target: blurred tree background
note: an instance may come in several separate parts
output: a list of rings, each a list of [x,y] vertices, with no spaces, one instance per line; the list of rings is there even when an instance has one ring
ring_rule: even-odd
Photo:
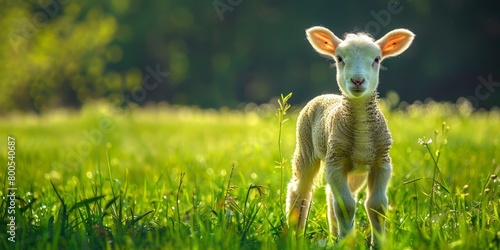
[[[488,108],[500,105],[500,2],[489,0],[479,2],[443,0],[401,1],[388,0],[360,1],[320,1],[316,2],[292,1],[207,0],[203,1],[137,0],[24,0],[18,1],[0,0],[0,61],[4,64],[0,69],[0,114],[14,110],[43,112],[57,107],[78,107],[88,101],[104,98],[126,102],[126,96],[137,96],[134,101],[140,104],[163,101],[175,104],[199,106],[205,108],[236,107],[243,102],[266,102],[282,93],[294,92],[294,103],[303,103],[319,93],[339,92],[335,82],[335,70],[330,68],[328,60],[320,57],[312,49],[305,38],[304,29],[317,25],[325,26],[340,36],[345,32],[366,30],[378,38],[393,29],[403,27],[412,30],[417,36],[411,48],[396,60],[384,61],[388,71],[381,74],[380,92],[383,97],[389,89],[399,93],[401,100],[408,102],[430,98],[439,101],[455,101],[461,96],[468,97],[476,107]]]

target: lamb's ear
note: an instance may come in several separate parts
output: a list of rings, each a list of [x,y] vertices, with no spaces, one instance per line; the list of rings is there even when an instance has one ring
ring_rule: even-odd
[[[396,29],[389,32],[383,37],[376,41],[380,48],[382,53],[383,58],[387,57],[396,56],[400,54],[406,50],[411,44],[413,40],[415,35],[410,31],[406,29]]]
[[[307,38],[310,43],[315,50],[321,54],[334,58],[335,58],[335,51],[337,47],[342,41],[329,30],[323,27],[317,26],[307,29],[306,32]]]

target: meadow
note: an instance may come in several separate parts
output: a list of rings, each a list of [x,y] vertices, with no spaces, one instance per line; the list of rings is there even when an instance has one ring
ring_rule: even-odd
[[[0,209],[0,249],[287,249],[366,249],[370,232],[369,223],[363,206],[365,194],[359,193],[355,224],[356,232],[340,241],[328,232],[324,186],[324,181],[319,177],[305,235],[296,237],[286,224],[284,212],[286,186],[291,174],[290,163],[295,145],[295,123],[300,107],[294,106],[280,118],[277,102],[258,106],[251,103],[238,109],[205,110],[161,104],[144,107],[117,108],[105,103],[98,102],[84,106],[81,110],[57,110],[39,115],[14,113],[0,118],[0,180],[3,185]],[[454,104],[429,101],[410,104],[400,103],[394,92],[380,102],[395,141],[391,150],[394,171],[388,192],[387,233],[383,249],[500,249],[500,185],[497,175],[500,170],[500,109],[474,111],[465,101]],[[8,172],[11,161],[15,161],[15,170]],[[15,201],[15,210],[10,210],[11,200]],[[13,233],[10,226],[13,221],[15,225]]]

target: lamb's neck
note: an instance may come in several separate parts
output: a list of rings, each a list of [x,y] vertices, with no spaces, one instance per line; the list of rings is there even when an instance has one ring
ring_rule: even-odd
[[[342,105],[336,114],[333,126],[335,136],[333,140],[332,156],[337,157],[345,157],[352,160],[353,165],[351,170],[355,170],[361,166],[371,165],[376,158],[381,159],[385,162],[391,162],[388,154],[392,141],[383,116],[380,112],[377,105],[378,98],[378,94],[376,92],[371,98],[351,100],[345,97]],[[331,158],[334,160],[339,158]]]
[[[370,129],[370,124],[374,124],[376,122],[378,113],[377,111],[378,93],[374,93],[370,98],[360,99],[350,99],[344,96],[343,101],[342,110],[344,114],[348,117],[347,121],[353,125],[353,128],[356,128],[356,130],[361,130]],[[368,126],[362,126],[366,124]]]

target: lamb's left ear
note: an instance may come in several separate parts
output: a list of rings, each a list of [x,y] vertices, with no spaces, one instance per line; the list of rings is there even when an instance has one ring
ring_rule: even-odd
[[[379,45],[382,52],[382,58],[390,57],[399,55],[407,49],[411,44],[415,36],[412,32],[406,29],[396,29],[391,31],[384,36],[375,42]]]

